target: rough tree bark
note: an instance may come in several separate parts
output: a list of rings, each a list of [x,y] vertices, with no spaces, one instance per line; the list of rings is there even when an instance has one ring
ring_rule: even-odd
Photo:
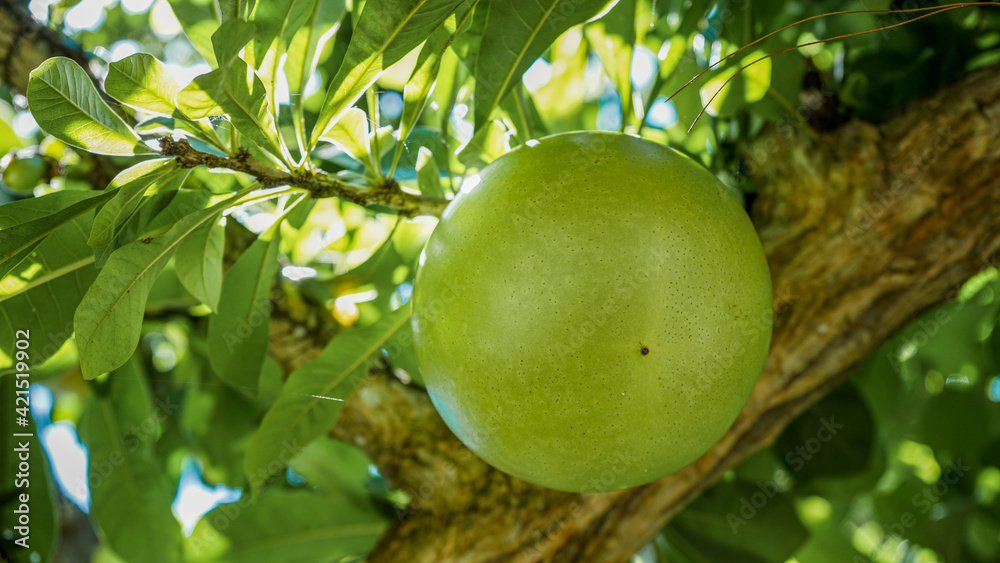
[[[709,452],[686,469],[647,486],[614,493],[575,495],[546,490],[502,474],[481,462],[448,431],[423,392],[382,373],[371,373],[346,403],[343,415],[331,434],[364,448],[394,485],[408,491],[414,503],[382,537],[369,559],[377,562],[502,561],[626,561],[684,506],[750,453],[772,442],[786,424],[846,378],[859,361],[919,313],[949,297],[965,279],[996,262],[1000,244],[1000,67],[973,73],[926,100],[907,106],[879,124],[854,121],[817,137],[793,126],[774,128],[753,143],[747,155],[760,194],[752,213],[768,256],[775,289],[775,323],[771,354],[749,403],[727,435]],[[279,307],[272,321],[271,352],[288,371],[314,357],[330,337]],[[22,89],[30,68],[59,49],[44,41],[20,42],[12,51],[8,29],[0,27],[0,78]],[[0,0],[0,17],[10,12],[12,0]],[[15,37],[42,37],[22,28]]]

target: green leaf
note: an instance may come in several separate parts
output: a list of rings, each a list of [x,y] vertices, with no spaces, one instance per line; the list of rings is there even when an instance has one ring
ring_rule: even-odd
[[[220,14],[217,14],[216,0],[170,0],[168,3],[190,42],[212,67],[218,66],[215,56],[211,38],[221,22]]]
[[[296,563],[320,561],[341,561],[344,557],[365,554],[373,545],[387,525],[385,518],[369,504],[357,504],[351,497],[337,494],[320,494],[306,490],[289,491],[274,487],[262,493],[253,504],[240,503],[219,506],[202,519],[185,545],[185,560],[189,563],[244,563],[248,561],[260,561],[270,563]]]
[[[44,208],[57,210],[3,229],[0,233],[0,276],[5,276],[40,243],[53,232],[111,198],[115,194],[107,192],[81,199],[80,193],[89,195],[93,192],[62,191],[25,202],[35,202],[29,205],[19,202],[10,205],[29,212],[18,217],[35,215],[31,211]],[[8,209],[11,213],[16,209]]]
[[[312,0],[306,21],[297,29],[288,49],[288,54],[284,69],[292,102],[305,92],[309,80],[318,63],[318,58],[325,44],[338,28],[337,23],[346,11],[345,0]]]
[[[308,445],[288,465],[311,486],[319,488],[322,493],[336,493],[350,495],[360,504],[366,501],[365,486],[370,476],[368,468],[373,462],[365,453],[355,446],[327,436],[322,436]]]
[[[421,146],[418,153],[417,164],[416,166],[418,185],[422,194],[432,197],[444,197],[444,192],[440,178],[440,173],[431,151]]]
[[[244,486],[242,463],[249,438],[259,422],[260,410],[250,401],[221,382],[208,367],[199,362],[197,373],[198,380],[188,387],[184,397],[184,408],[179,421],[183,432],[190,440],[203,464],[206,482],[222,482],[233,488]]]
[[[212,36],[212,45],[218,64],[218,68],[223,68],[239,56],[240,52],[257,33],[257,28],[255,24],[239,19],[228,19],[220,26]]]
[[[467,30],[462,31],[453,41],[450,51],[455,55],[471,70],[474,66],[475,55],[482,40],[482,36],[485,31],[491,0],[479,0],[473,11],[472,19]]]
[[[126,561],[142,561],[169,563],[180,561],[182,542],[181,528],[171,511],[172,496],[160,466],[151,453],[159,434],[159,419],[172,414],[170,404],[162,402],[155,407],[139,359],[134,357],[105,381],[91,385],[93,390],[80,421],[79,432],[89,451],[89,487],[91,498],[91,516],[105,542]]]
[[[352,157],[369,168],[371,167],[371,153],[369,143],[369,129],[367,116],[363,110],[356,108],[350,108],[343,115],[327,132],[321,139],[335,144]]]
[[[486,26],[478,51],[475,72],[476,79],[475,94],[475,126],[477,130],[486,125],[494,109],[498,106],[505,95],[519,82],[524,72],[549,46],[564,31],[595,16],[608,4],[608,0],[540,0],[524,3],[513,0],[491,0]]]
[[[90,246],[104,246],[110,244],[117,231],[134,213],[147,190],[159,182],[179,173],[175,168],[176,164],[173,159],[155,159],[138,164],[120,173],[108,186],[108,190],[116,190],[115,196],[98,211],[88,241]]]
[[[108,245],[94,248],[95,263],[98,269],[103,268],[108,259],[117,250],[126,245],[158,231],[150,227],[150,223],[172,204],[177,194],[176,187],[183,183],[186,175],[182,174],[171,179],[168,184],[158,188],[155,194],[145,197],[140,203],[138,208],[117,232]],[[176,219],[167,225],[167,228],[174,223]]]
[[[282,60],[288,51],[289,44],[299,28],[305,25],[316,0],[270,0],[256,4],[250,19],[257,27],[257,33],[247,50],[248,62],[256,68],[264,86],[270,106],[276,110],[275,89],[281,78],[280,73]]]
[[[130,155],[156,152],[144,144],[135,132],[105,104],[87,74],[72,60],[60,56],[46,60],[32,72],[27,89],[27,95],[34,119],[44,131],[70,145],[95,153],[115,155]]]
[[[384,70],[399,60],[426,39],[464,0],[381,0],[366,4],[355,28],[348,51],[338,72],[332,81],[312,135],[312,146],[324,135],[330,126],[372,86]]]
[[[493,120],[484,127],[478,129],[468,143],[458,153],[458,158],[466,167],[479,169],[509,151],[505,129],[499,121]]]
[[[784,452],[783,462],[800,479],[848,475],[865,470],[868,466],[875,442],[875,432],[872,414],[867,405],[853,385],[848,383],[837,388],[789,424],[774,444],[777,451]]]
[[[404,106],[400,121],[400,142],[405,141],[430,99],[430,93],[436,82],[444,53],[454,40],[470,23],[476,6],[480,0],[465,0],[455,13],[447,18],[443,25],[434,31],[424,44],[418,57],[416,66],[403,91]]]
[[[666,531],[668,538],[679,537],[684,542],[677,542],[678,549],[694,561],[728,561],[753,562],[787,561],[808,538],[809,534],[796,514],[792,495],[781,493],[773,481],[756,485],[719,484],[705,492],[672,520]]]
[[[278,253],[280,242],[280,233],[276,230],[268,240],[262,236],[253,243],[227,272],[222,282],[222,296],[218,304],[217,313],[209,318],[208,341],[211,350],[210,361],[212,367],[222,380],[235,387],[249,389],[255,387],[267,349],[269,339],[270,293],[279,266]]]
[[[602,18],[586,26],[586,37],[603,62],[606,71],[622,100],[623,124],[627,122],[632,105],[631,64],[634,46],[637,42],[636,25],[636,0],[619,0],[615,6]]]
[[[15,403],[18,391],[17,382],[28,382],[27,378],[16,378],[12,375],[0,377],[0,397],[9,402],[0,421],[0,472],[5,477],[0,483],[0,529],[5,531],[0,537],[0,553],[11,554],[14,562],[51,561],[60,530],[59,513],[56,502],[57,494],[53,486],[48,460],[39,440],[36,425],[30,416],[27,427],[17,426],[15,415],[20,416],[15,409],[28,407],[24,402]],[[20,458],[27,445],[30,466],[29,477],[22,482],[17,475],[25,473],[18,468],[25,461]],[[31,326],[30,341],[34,344],[39,336],[33,325],[25,324],[23,328]],[[18,530],[20,516],[30,517],[28,525]],[[30,364],[37,365],[33,344],[31,351]],[[26,539],[28,548],[13,542]],[[22,502],[21,495],[27,495],[27,502]],[[32,372],[31,379],[37,378],[37,372]],[[20,437],[16,434],[32,434]]]
[[[518,84],[503,100],[500,106],[507,115],[514,127],[512,146],[517,146],[529,140],[544,136],[547,129],[531,96],[527,94],[523,84]]]
[[[214,311],[218,310],[222,287],[222,257],[224,246],[224,229],[219,223],[206,223],[182,242],[178,248],[176,263],[176,273],[182,284],[191,294]]]
[[[415,383],[423,386],[424,384],[417,360],[414,345],[414,336],[411,324],[406,324],[387,341],[384,347],[385,356],[393,367],[401,369],[408,373]]]
[[[178,106],[183,113],[194,120],[227,113],[236,129],[254,143],[275,155],[282,154],[276,125],[268,103],[268,97],[262,81],[248,64],[238,57],[240,51],[256,34],[257,29],[254,24],[237,19],[229,19],[211,36],[219,68],[206,74],[198,76],[181,91],[178,97]]]
[[[198,119],[224,113],[228,115],[236,129],[259,146],[275,155],[281,155],[280,145],[278,141],[276,125],[270,112],[263,84],[249,65],[241,59],[236,58],[224,67],[196,77],[180,94],[178,102],[182,112],[194,119]]]
[[[156,278],[183,239],[195,231],[232,202],[229,198],[209,208],[189,215],[180,220],[170,230],[148,242],[136,241],[124,246],[113,253],[84,297],[74,316],[74,325],[83,376],[90,379],[119,367],[131,356],[139,340],[145,302]]]
[[[0,371],[13,366],[15,332],[30,326],[32,338],[37,344],[33,347],[32,359],[37,365],[49,358],[72,336],[73,313],[97,274],[91,249],[85,244],[93,218],[91,211],[58,228],[35,248],[21,263],[22,267],[0,280],[0,307],[6,314],[0,316]],[[5,228],[19,221],[36,217],[46,211],[45,206],[36,205],[51,196],[26,200],[0,206],[0,228]],[[74,198],[88,197],[91,192],[75,191],[51,193],[68,195]]]
[[[244,20],[248,19],[254,7],[257,3],[257,0],[219,0],[218,3],[222,22],[225,23],[232,19],[240,19]]]
[[[181,89],[175,79],[161,62],[151,55],[144,53],[136,53],[109,65],[108,74],[105,80],[105,89],[107,93],[124,104],[151,113],[171,117],[177,110],[177,97]]]
[[[297,453],[307,444],[330,429],[336,421],[343,407],[343,403],[369,368],[369,358],[381,349],[385,342],[410,320],[410,306],[404,306],[383,316],[377,323],[365,328],[352,330],[334,338],[317,358],[294,371],[284,385],[279,396],[267,413],[249,445],[245,462],[245,470],[250,480],[251,486],[255,491],[277,470],[276,466]]]

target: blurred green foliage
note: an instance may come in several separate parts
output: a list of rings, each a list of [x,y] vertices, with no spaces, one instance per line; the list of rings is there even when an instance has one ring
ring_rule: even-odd
[[[727,64],[666,100],[705,67],[760,37],[801,19],[834,11],[935,6],[934,1],[622,0],[600,20],[563,28],[551,44],[536,46],[539,58],[516,62],[528,72],[509,83],[497,110],[474,129],[476,87],[493,75],[492,60],[477,60],[477,47],[488,27],[483,0],[441,58],[425,109],[398,145],[389,131],[400,130],[419,45],[378,76],[376,95],[364,96],[311,155],[316,167],[359,184],[390,175],[411,191],[438,196],[456,194],[466,177],[512,147],[542,135],[580,129],[621,129],[668,144],[698,159],[749,201],[755,189],[740,157],[747,142],[768,125],[823,131],[852,118],[876,119],[967,72],[1000,62],[1000,9],[969,8],[949,11],[904,26],[815,45],[767,59],[738,74]],[[1000,562],[1000,283],[994,263],[984,269],[949,300],[880,346],[846,383],[793,422],[773,445],[740,464],[676,518],[635,561],[854,562]],[[32,376],[55,393],[51,421],[78,424],[92,451],[116,452],[112,440],[92,427],[96,412],[132,392],[174,405],[132,455],[140,483],[177,491],[185,460],[195,460],[206,484],[248,489],[243,460],[255,431],[283,388],[280,369],[270,358],[234,387],[209,366],[209,308],[187,291],[172,260],[149,291],[138,353],[124,370],[147,387],[115,390],[105,381],[83,382],[67,322],[108,255],[147,232],[160,232],[211,198],[250,187],[247,177],[196,169],[176,193],[150,195],[117,243],[92,250],[84,244],[93,213],[75,219],[30,255],[33,266],[3,279],[0,303],[10,315],[36,310],[27,293],[44,288],[56,296],[44,346],[46,361]],[[407,301],[420,251],[435,223],[329,199],[298,205],[286,197],[234,209],[225,222],[225,247],[242,250],[276,223],[285,305],[302,323],[331,335],[369,326]],[[246,561],[255,556],[237,548],[309,527],[291,554],[303,561],[322,553],[330,560],[364,553],[408,499],[389,488],[363,453],[325,437],[305,447],[254,504],[223,504],[205,517],[169,560]],[[133,13],[117,1],[61,0],[47,5],[48,23],[93,53],[92,68],[103,78],[109,64],[137,52],[153,54],[184,82],[216,65],[212,36],[232,1],[158,0]],[[0,85],[0,205],[62,190],[90,190],[133,162],[131,158],[96,156],[33,129],[25,98]],[[322,16],[310,20],[326,41],[295,35],[290,44],[315,48],[315,74],[300,76],[286,99],[276,87],[277,134],[298,157],[307,148],[305,131],[323,115],[324,93],[342,65],[365,3],[318,0]],[[737,66],[811,41],[864,32],[918,17],[898,13],[829,15],[782,31],[733,57]],[[179,116],[164,117],[122,106],[144,137],[186,131],[200,150],[221,152],[240,124],[216,117],[196,127]],[[378,365],[420,383],[406,329],[393,335],[377,358]],[[113,561],[144,547],[125,535],[116,517],[98,524],[102,542],[94,561]],[[157,518],[170,517],[163,503],[143,506]],[[37,483],[41,497],[54,488],[46,471]],[[347,529],[342,541],[312,541]],[[46,277],[75,267],[73,280]],[[3,227],[16,222],[0,210]],[[267,561],[293,560],[272,552]]]

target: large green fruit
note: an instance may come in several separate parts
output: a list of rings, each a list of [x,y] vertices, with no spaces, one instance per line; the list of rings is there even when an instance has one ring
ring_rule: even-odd
[[[497,469],[542,486],[568,491],[603,491],[638,486],[676,471],[698,458],[723,436],[746,402],[763,366],[771,335],[771,288],[767,263],[754,229],[740,204],[713,175],[675,150],[633,136],[588,132],[553,136],[516,149],[480,171],[478,183],[451,203],[427,243],[416,278],[413,305],[416,353],[431,399],[446,423],[471,450]]]

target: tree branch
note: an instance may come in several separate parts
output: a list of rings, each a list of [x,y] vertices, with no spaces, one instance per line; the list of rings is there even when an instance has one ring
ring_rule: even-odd
[[[0,81],[22,93],[26,91],[30,72],[47,59],[54,56],[63,56],[73,59],[85,69],[89,69],[89,63],[85,54],[75,43],[34,20],[23,4],[12,0],[0,0]]]
[[[751,399],[726,436],[706,455],[681,471],[649,485],[615,493],[576,495],[549,491],[502,474],[476,458],[448,431],[423,392],[384,376],[370,375],[349,400],[332,434],[364,448],[394,485],[408,492],[413,500],[410,511],[389,529],[371,555],[370,561],[566,561],[625,562],[693,498],[751,453],[771,443],[789,422],[845,379],[852,369],[881,343],[922,312],[947,298],[971,275],[996,264],[1000,242],[1000,73],[997,66],[969,76],[929,99],[907,107],[880,125],[854,121],[812,140],[800,127],[775,128],[754,142],[746,157],[760,192],[755,208],[755,221],[772,269],[776,316],[770,356]],[[298,363],[277,346],[271,352],[282,362]]]
[[[196,150],[185,140],[161,139],[161,154],[176,157],[183,167],[191,168],[202,164],[210,168],[222,168],[249,174],[268,187],[288,185],[307,189],[314,198],[338,197],[363,206],[379,205],[394,209],[402,216],[440,215],[450,200],[443,198],[427,197],[404,192],[393,179],[380,186],[357,186],[322,172],[292,173],[262,164],[243,152],[234,157],[222,157]],[[47,59],[54,56],[70,57],[84,68],[103,94],[103,89],[90,71],[87,56],[78,45],[34,20],[28,11],[13,0],[0,0],[0,81],[22,93],[26,91],[31,71]]]
[[[294,173],[265,165],[256,160],[245,149],[233,157],[224,157],[194,149],[186,140],[174,140],[168,137],[160,138],[161,155],[175,157],[181,167],[190,168],[203,165],[209,168],[226,169],[245,173],[254,177],[265,187],[294,186],[308,190],[314,198],[338,197],[363,206],[372,205],[381,205],[395,209],[401,216],[411,217],[419,215],[440,215],[450,200],[443,198],[427,197],[403,192],[395,181],[391,180],[382,186],[371,187],[354,185],[322,172],[304,172]]]

